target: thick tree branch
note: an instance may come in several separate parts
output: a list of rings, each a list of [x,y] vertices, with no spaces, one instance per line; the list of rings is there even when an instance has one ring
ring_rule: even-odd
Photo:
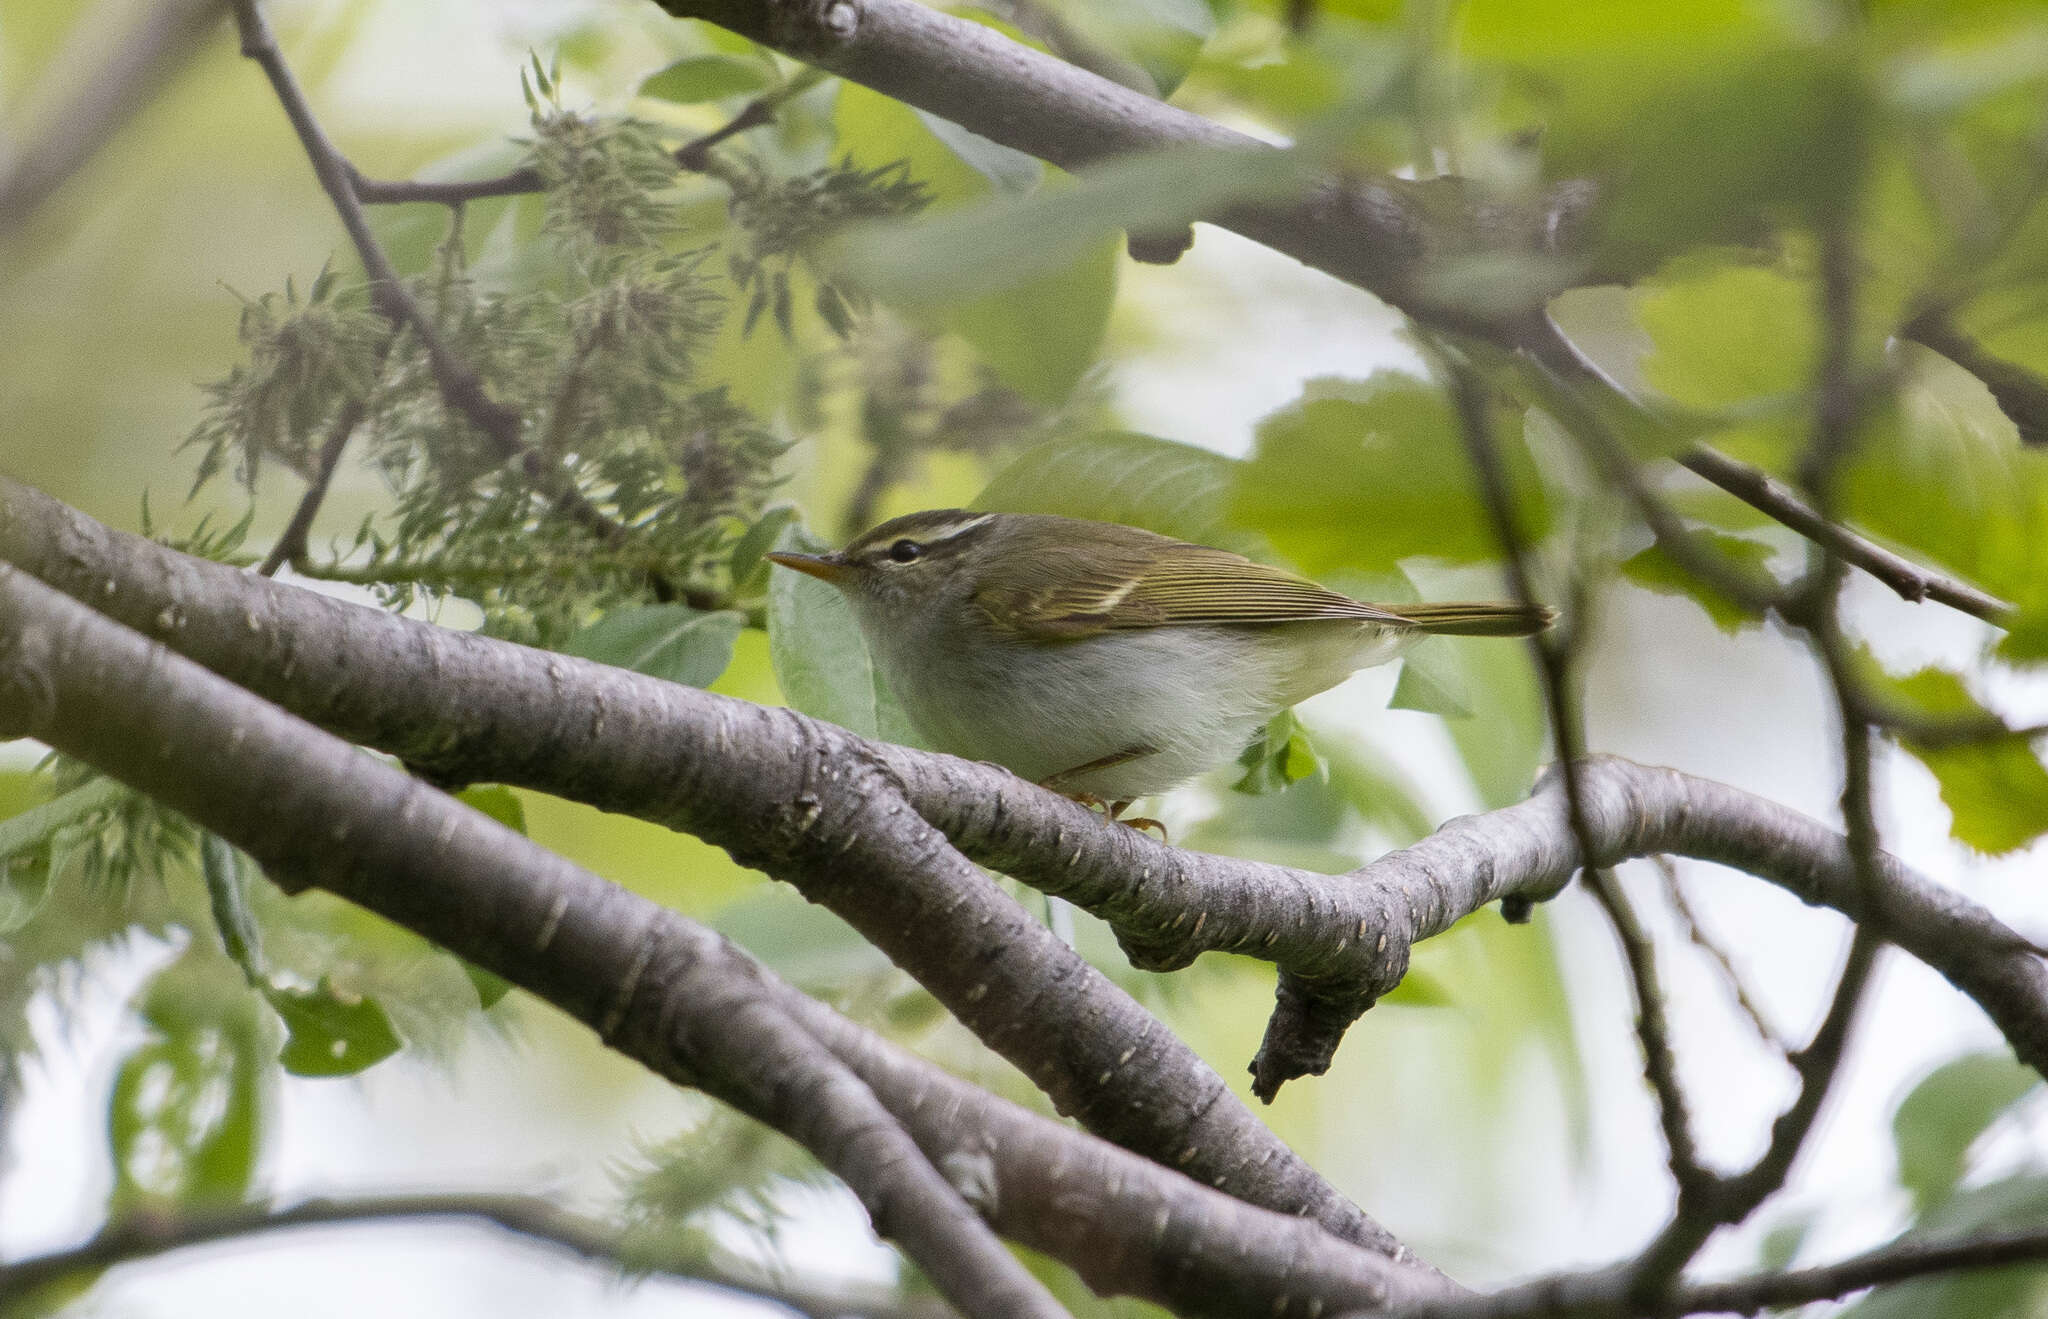
[[[1213,949],[1276,961],[1292,991],[1355,1016],[1402,979],[1411,945],[1509,893],[1546,893],[1580,866],[1553,780],[1516,807],[1448,822],[1435,836],[1344,876],[1175,850],[987,765],[868,742],[799,716],[389,615],[251,577],[103,527],[39,493],[0,478],[0,556],[326,728],[463,781],[509,781],[684,828],[754,857],[805,819],[799,799],[876,791],[875,809],[927,819],[972,858],[1103,916],[1140,966],[1172,970]],[[1192,1169],[1257,1203],[1311,1214],[1342,1234],[1349,1215],[1248,1113],[1218,1098],[1209,1071],[1187,1074],[1158,1023],[1118,994],[1102,998],[1095,973],[1063,950],[1043,949],[1044,925],[991,902],[977,872],[925,881],[885,864],[869,892],[813,882],[799,863],[769,862],[841,909],[996,1046],[1119,1142]],[[1726,785],[1601,757],[1583,773],[1599,865],[1663,851],[1728,864],[1843,912],[1937,969],[1983,1006],[2029,1064],[2048,1068],[2048,973],[2031,944],[1977,904],[1882,856],[1880,903],[1863,902],[1842,836],[1814,820]],[[1105,1069],[1123,1084],[1196,1095],[1198,1107],[1132,1108],[1126,1090],[1092,1084]],[[1006,966],[1012,939],[1054,969],[1039,973]],[[1032,1012],[1063,1022],[1058,1048],[1046,1054]],[[990,936],[955,944],[951,923],[984,928]],[[1314,1036],[1324,1065],[1342,1032]],[[1000,1002],[985,966],[1018,998]]]
[[[662,0],[663,8],[679,17],[703,19],[1066,169],[1077,170],[1119,156],[1188,145],[1264,154],[1277,148],[1017,42],[989,28],[906,0]],[[1501,339],[1505,324],[1447,297],[1436,272],[1478,243],[1499,251],[1555,256],[1568,248],[1593,199],[1586,184],[1566,183],[1535,205],[1520,209],[1489,198],[1446,216],[1440,194],[1410,180],[1381,176],[1329,180],[1298,201],[1233,208],[1226,214],[1202,217],[1367,290],[1420,319]]]
[[[1447,1282],[1325,1235],[1311,1222],[1249,1207],[1104,1144],[970,1091],[833,1018],[703,927],[588,874],[417,780],[371,758],[20,572],[0,569],[0,730],[35,736],[162,800],[241,847],[292,888],[316,884],[378,912],[536,993],[592,1026],[608,1044],[675,1079],[698,1086],[796,1138],[859,1192],[881,1231],[899,1240],[945,1293],[969,1315],[1049,1315],[1058,1309],[969,1211],[939,1167],[971,1189],[981,1213],[1028,1245],[1082,1250],[1075,1263],[1092,1281],[1204,1315],[1403,1303],[1445,1293]],[[1090,1183],[1069,1176],[1105,1177],[1101,1204],[1072,1202]],[[291,791],[250,796],[247,782],[291,784]],[[914,1094],[901,1080],[906,1069],[922,1069]]]
[[[825,1285],[702,1261],[678,1262],[650,1258],[615,1228],[565,1212],[548,1200],[524,1195],[450,1192],[305,1200],[286,1207],[251,1206],[172,1217],[153,1213],[137,1213],[111,1225],[75,1248],[0,1265],[0,1296],[29,1297],[38,1288],[100,1273],[115,1266],[219,1241],[313,1226],[351,1226],[428,1219],[470,1220],[491,1225],[515,1235],[556,1246],[586,1261],[636,1275],[659,1274],[771,1300],[814,1319],[941,1319],[953,1314],[951,1308],[877,1289]]]
[[[1058,1315],[1065,1313],[999,1243],[869,1089],[781,1008],[769,979],[716,935],[601,881],[474,811],[10,568],[0,573],[0,732],[35,737],[164,802],[243,849],[291,891],[317,885],[388,917],[553,1002],[597,1031],[601,1038],[673,1079],[697,1086],[794,1138],[857,1191],[880,1232],[895,1238],[948,1298],[969,1316]],[[290,784],[288,791],[251,795],[248,783]]]
[[[499,781],[532,787],[696,833],[837,911],[1092,1131],[1258,1205],[1309,1216],[1329,1230],[1400,1257],[1399,1242],[1336,1192],[1268,1129],[1186,1045],[961,857],[904,799],[890,749],[830,725],[596,664],[435,627],[250,576],[105,528],[36,492],[0,478],[0,556],[343,738],[379,748],[451,781]],[[1030,788],[1036,810],[1051,804],[1070,827],[1101,838],[1125,833],[1062,798]]]

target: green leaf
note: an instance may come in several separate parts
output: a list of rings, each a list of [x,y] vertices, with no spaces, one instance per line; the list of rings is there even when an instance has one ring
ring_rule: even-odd
[[[1969,1149],[1998,1117],[2041,1084],[2040,1074],[2003,1052],[1969,1055],[1939,1066],[1912,1089],[1895,1111],[1892,1124],[1901,1184],[1913,1194],[1918,1208],[1923,1212],[1949,1198],[1966,1171]]]
[[[373,998],[338,991],[325,976],[314,990],[299,990],[270,986],[264,992],[290,1032],[278,1059],[287,1071],[301,1076],[337,1076],[357,1074],[396,1052],[402,1044],[383,1007]]]
[[[781,886],[763,886],[726,907],[713,923],[714,928],[805,991],[828,994],[843,993],[849,985],[889,973],[892,966],[887,957],[840,917]]]
[[[1471,700],[1459,653],[1445,637],[1429,637],[1415,644],[1403,655],[1401,672],[1389,702],[1390,707],[1434,714],[1454,721],[1472,717]]]
[[[1233,205],[1277,198],[1300,190],[1306,183],[1304,167],[1287,154],[1186,146],[1114,160],[1076,177],[1075,185],[943,212],[913,222],[863,227],[833,243],[837,269],[878,296],[908,306],[954,303],[1012,289],[1080,262],[1121,230],[1167,230]]]
[[[770,577],[767,612],[771,664],[782,693],[794,708],[865,736],[902,744],[919,745],[912,726],[872,660],[851,609],[837,588],[807,575],[782,568]],[[816,554],[831,547],[798,524],[786,528],[776,548]]]
[[[1411,968],[1396,987],[1378,999],[1376,1004],[1428,1008],[1454,1007],[1457,1001],[1448,984],[1439,978],[1426,972]]]
[[[51,893],[52,871],[51,838],[57,830],[115,805],[125,796],[126,789],[110,779],[98,779],[0,821],[0,937],[24,928],[43,906]]]
[[[1635,296],[1636,316],[1652,344],[1641,365],[1645,381],[1679,405],[1709,413],[1754,410],[1761,404],[1803,399],[1815,376],[1819,340],[1815,299],[1810,284],[1780,271],[1737,260],[1709,258],[1678,263],[1641,285]],[[1774,472],[1786,472],[1803,438],[1804,419],[1789,411],[1713,435],[1715,447]]]
[[[1117,287],[1118,244],[1107,238],[1069,265],[1019,287],[947,309],[939,319],[975,347],[1000,380],[1030,400],[1051,408],[1063,404],[1098,357]]]
[[[1943,801],[1952,812],[1951,835],[1973,848],[1994,855],[2018,850],[2048,830],[2048,772],[2026,738],[2017,736],[1934,746],[1901,736],[1901,744],[1935,774]],[[1887,674],[1866,652],[1857,656],[1857,668],[1863,683],[1890,703],[1932,719],[1989,720],[1989,712],[1973,697],[1958,674],[1930,667],[1897,677]]]
[[[2048,1271],[2037,1265],[1926,1277],[1878,1290],[1863,1301],[1840,1312],[1843,1319],[2011,1319],[2036,1315],[2047,1292]],[[1910,1236],[1951,1240],[1991,1230],[2012,1231],[2048,1224],[2048,1177],[2030,1173],[1956,1192],[1921,1215]]]
[[[528,833],[525,811],[523,801],[514,790],[504,785],[487,784],[471,786],[456,794],[458,800],[521,835]]]
[[[693,104],[761,90],[776,80],[773,66],[765,61],[714,54],[686,56],[645,79],[639,87],[639,95],[681,104]]]
[[[508,995],[513,986],[508,980],[460,958],[463,971],[476,991],[479,1009],[487,1012]]]
[[[1187,74],[1216,25],[1215,13],[1201,0],[1125,0],[1111,5],[1095,0],[1053,0],[1047,7],[1055,11],[1073,38],[1092,50],[1134,67],[1127,71],[1144,77],[1119,76],[1128,83],[1150,82],[1136,88],[1161,99],[1171,96]]]
[[[1657,593],[1690,599],[1700,606],[1720,631],[1732,635],[1762,622],[1760,617],[1717,591],[1684,568],[1659,545],[1653,545],[1621,563],[1621,573],[1640,586]],[[1774,554],[1772,545],[1698,528],[1693,536],[1723,558],[1760,573]]]
[[[752,591],[756,586],[755,577],[760,576],[764,585],[767,566],[765,556],[776,544],[785,529],[797,519],[798,513],[794,505],[780,504],[765,511],[735,544],[728,563],[735,591]]]
[[[745,615],[732,611],[702,611],[683,604],[672,603],[616,609],[570,637],[562,647],[563,652],[686,685],[705,688],[721,674],[730,661],[735,640],[745,624]]]
[[[1317,752],[1291,709],[1275,716],[1239,756],[1238,763],[1247,770],[1232,786],[1234,791],[1248,795],[1260,795],[1281,790],[1306,778],[1328,779],[1328,766]]]
[[[1385,572],[1407,557],[1427,555],[1455,561],[1491,560],[1499,550],[1461,438],[1455,410],[1438,388],[1410,376],[1383,371],[1362,382],[1328,378],[1309,381],[1299,402],[1261,422],[1254,457],[1238,468],[1231,512],[1235,522],[1268,534],[1276,548],[1313,575],[1343,566]],[[1495,432],[1523,533],[1533,539],[1547,532],[1550,517],[1516,417],[1503,415]]]
[[[1258,551],[1263,539],[1230,524],[1228,503],[1239,462],[1205,449],[1133,432],[1097,432],[1049,440],[1023,452],[998,474],[974,501],[974,507],[991,511],[1048,513],[1137,526],[1176,538],[1250,554]]]
[[[2042,545],[2048,545],[2048,451],[2025,447],[1981,381],[1938,355],[1903,344],[1900,363],[1907,376],[1896,410],[1868,426],[1859,449],[1843,476],[1842,498],[1851,522],[1922,555],[2020,607],[2024,615],[1998,646],[2001,657],[2019,661],[2048,660],[2048,572],[2043,571]]]
[[[242,1201],[254,1172],[268,1072],[256,1002],[233,967],[218,955],[195,948],[157,973],[142,992],[138,1008],[149,1033],[120,1063],[108,1101],[107,1130],[115,1177],[109,1200],[110,1219],[149,1206],[218,1206]]]

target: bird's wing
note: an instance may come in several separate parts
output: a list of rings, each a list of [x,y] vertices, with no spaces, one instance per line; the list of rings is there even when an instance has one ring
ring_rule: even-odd
[[[1351,619],[1407,627],[1410,621],[1389,609],[1360,602],[1295,575],[1222,550],[1182,542],[1127,528],[1118,529],[1132,534],[1102,539],[1084,548],[1057,545],[1033,554],[1031,563],[1018,565],[1012,583],[980,592],[975,600],[996,628],[1016,635],[1043,640],[1075,639],[1120,629],[1217,624],[1264,624],[1316,619]]]

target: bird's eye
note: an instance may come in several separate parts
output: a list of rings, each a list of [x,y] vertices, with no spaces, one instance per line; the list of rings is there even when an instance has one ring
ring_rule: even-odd
[[[925,551],[923,546],[917,542],[909,539],[903,539],[895,542],[888,550],[888,557],[896,563],[903,564],[913,562],[922,557]]]

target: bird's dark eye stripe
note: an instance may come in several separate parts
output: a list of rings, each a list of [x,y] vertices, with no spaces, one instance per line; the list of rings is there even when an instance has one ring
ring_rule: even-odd
[[[890,559],[898,563],[911,563],[924,555],[924,546],[914,540],[902,539],[895,542],[887,551]]]

